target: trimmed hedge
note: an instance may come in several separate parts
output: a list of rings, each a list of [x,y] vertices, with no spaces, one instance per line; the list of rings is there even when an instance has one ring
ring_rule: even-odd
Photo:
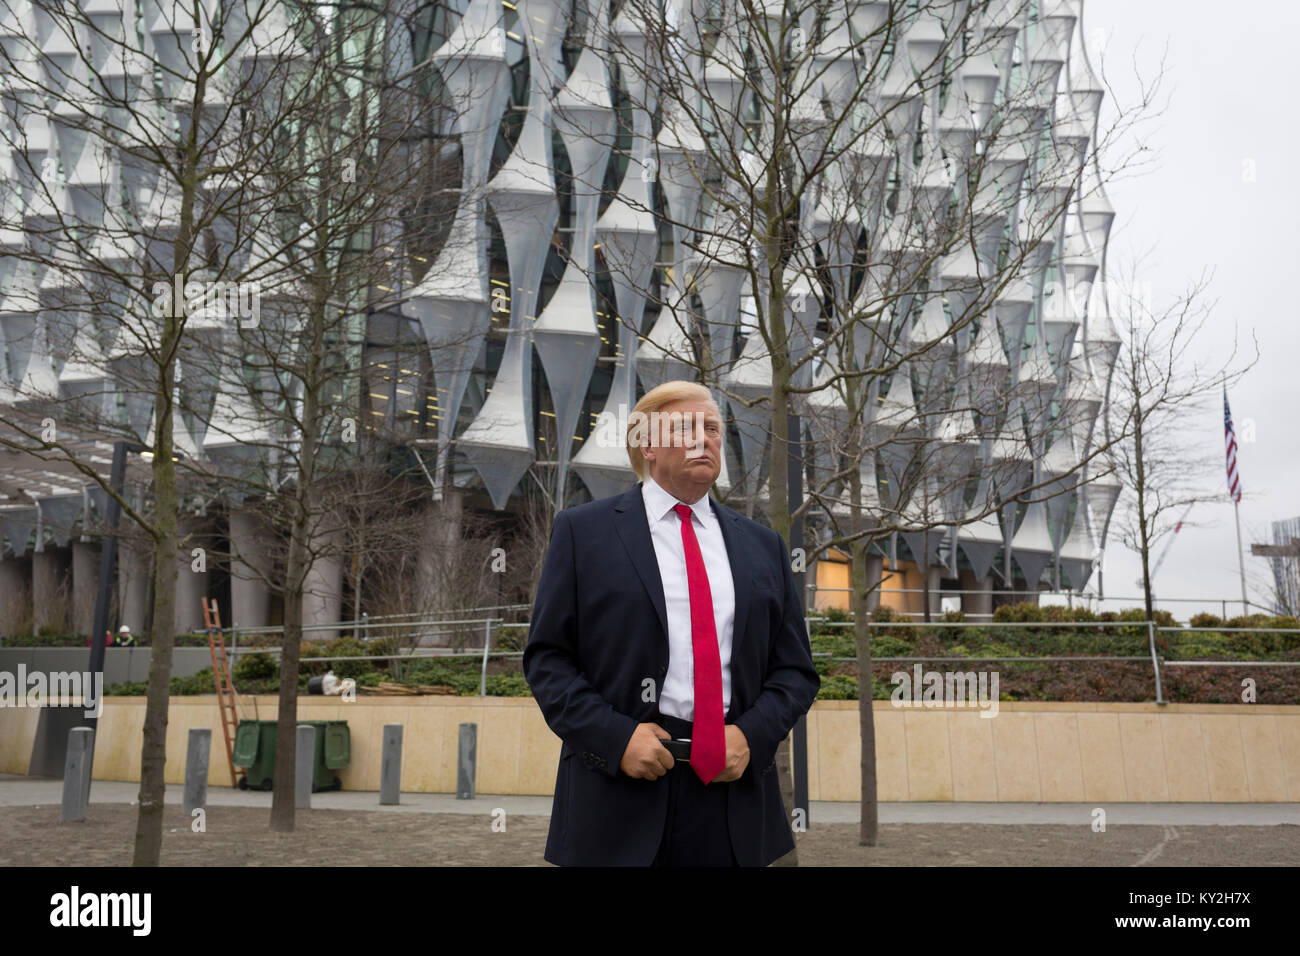
[[[873,627],[868,638],[875,699],[888,699],[893,687],[890,674],[913,667],[912,662],[878,660],[891,657],[919,657],[926,670],[967,670],[965,663],[935,658],[962,658],[983,669],[997,669],[1001,700],[1148,702],[1155,697],[1148,632],[1144,619],[1142,608],[1095,614],[1086,609],[1024,604],[999,608],[993,624],[973,624],[968,627]],[[1300,621],[1259,615],[1222,621],[1211,615],[1197,615],[1195,627],[1279,627],[1278,633],[1239,633],[1207,631],[1157,632],[1157,650],[1163,661],[1300,661]],[[1242,667],[1161,667],[1164,698],[1172,702],[1242,703],[1244,681],[1252,681],[1258,703],[1300,704],[1300,668]],[[825,622],[814,622],[811,643],[817,665],[824,682],[822,699],[855,699],[858,670],[856,641],[850,627],[828,628]],[[993,662],[988,658],[1043,657],[1056,655],[1078,657],[1138,657],[1144,660],[1127,661]],[[1052,628],[1057,621],[1095,621],[1113,625],[1105,628]],[[896,613],[883,609],[872,617],[879,625],[902,619]],[[997,626],[1016,621],[1044,624],[1042,628]],[[1157,612],[1156,620],[1169,620],[1166,612]]]
[[[951,656],[998,672],[1002,700],[1134,702],[1154,700],[1154,684],[1142,608],[1096,614],[1086,608],[1024,603],[997,608],[993,623],[954,627],[873,627],[869,637],[873,699],[890,699],[892,672],[911,669],[911,662],[880,661],[888,657],[919,657],[927,670],[969,669],[965,663],[931,660]],[[405,661],[313,661],[322,657],[355,657],[398,653],[402,642],[390,637],[362,643],[347,635],[325,644],[302,644],[299,686],[305,691],[307,680],[332,668],[340,678],[353,677],[363,687],[390,681],[411,685],[440,685],[467,697],[479,693],[481,658],[416,658]],[[1157,635],[1157,650],[1165,661],[1210,660],[1300,661],[1300,620],[1262,615],[1226,619],[1204,613],[1193,618],[1190,626],[1211,628],[1272,627],[1282,632],[1249,634],[1214,631],[1167,632]],[[1166,666],[1161,669],[1165,699],[1174,702],[1241,703],[1244,680],[1253,680],[1258,703],[1300,704],[1300,668],[1243,666],[1215,668]],[[834,609],[811,623],[811,642],[822,683],[818,699],[858,699],[859,687],[856,640],[851,627],[827,627],[831,623],[852,621],[849,614]],[[275,694],[279,688],[279,661],[270,654],[240,655],[232,678],[239,693]],[[492,696],[531,696],[518,659],[493,658],[489,663],[486,690]],[[212,694],[214,686],[210,667],[188,678],[172,678],[172,694]],[[1041,657],[1054,655],[1093,657],[1123,656],[1144,658],[1136,661],[980,662],[989,658]],[[513,625],[493,633],[495,650],[522,650],[527,637],[527,626]],[[85,637],[49,636],[27,646],[84,646]],[[873,613],[873,622],[883,625],[908,619],[884,606]],[[1109,623],[1107,629],[1053,628],[1051,624],[1071,621]],[[145,683],[111,686],[109,694],[145,694]],[[241,647],[274,646],[274,637],[239,642]],[[205,634],[179,637],[187,643],[207,645]],[[1156,619],[1174,626],[1169,612],[1157,611]],[[1006,623],[1041,623],[1043,627],[1005,627]],[[944,620],[962,622],[960,612],[951,612]]]
[[[351,677],[361,686],[373,687],[387,681],[411,685],[438,685],[452,688],[458,695],[473,696],[479,693],[482,664],[481,658],[415,658],[400,662],[360,660],[354,661],[318,661],[313,659],[329,657],[356,657],[396,653],[401,643],[395,638],[386,638],[367,643],[360,642],[349,636],[324,643],[303,643],[300,648],[299,689],[304,693],[310,677],[322,675],[331,668],[340,679]],[[269,653],[239,654],[230,678],[239,694],[277,694],[279,689],[279,660]],[[489,696],[531,696],[518,659],[496,659],[489,660],[486,689]],[[189,677],[171,679],[172,696],[212,694],[215,688],[211,666]],[[111,685],[104,693],[116,696],[143,696],[147,689],[146,681]],[[400,678],[393,676],[399,662],[403,672]]]

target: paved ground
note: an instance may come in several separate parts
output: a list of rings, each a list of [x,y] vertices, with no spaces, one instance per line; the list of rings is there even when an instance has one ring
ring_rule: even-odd
[[[800,836],[799,859],[804,866],[868,865],[895,866],[972,865],[1293,866],[1300,862],[1300,806],[1293,804],[1108,804],[1106,832],[1091,829],[1093,806],[1070,804],[881,804],[878,846],[858,847],[857,804],[813,803],[811,831]],[[164,865],[542,865],[550,798],[482,795],[470,802],[439,794],[406,794],[402,806],[379,808],[377,793],[333,792],[313,795],[313,811],[299,811],[294,834],[273,834],[267,829],[270,794],[218,788],[210,790],[204,832],[195,832],[179,807],[180,788],[168,787],[163,860]],[[134,830],[136,785],[96,781],[86,822],[59,824],[60,781],[0,775],[0,865],[128,865]]]
[[[1014,803],[895,802],[879,804],[880,823],[929,823],[1003,825],[1091,823],[1096,804]],[[1108,825],[1240,826],[1300,825],[1300,803],[1242,804],[1182,803],[1157,804],[1105,803]],[[380,807],[378,792],[328,791],[312,795],[313,809],[377,812],[485,815],[500,807],[510,816],[549,816],[552,801],[550,796],[480,795],[474,800],[459,800],[452,794],[402,793],[400,806]],[[0,774],[0,807],[60,805],[62,780]],[[211,786],[208,793],[209,807],[271,808],[271,793]],[[826,823],[856,823],[860,817],[858,803],[813,801],[810,811],[812,821]],[[133,804],[138,794],[138,784],[96,780],[92,785],[92,803]],[[181,787],[167,787],[166,803],[181,805]]]

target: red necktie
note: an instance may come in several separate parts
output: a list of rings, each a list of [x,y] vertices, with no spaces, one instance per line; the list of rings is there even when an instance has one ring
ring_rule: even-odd
[[[690,506],[678,504],[673,508],[680,517],[688,582],[694,665],[694,706],[690,765],[706,786],[726,765],[721,666],[711,593],[704,561],[692,524]]]

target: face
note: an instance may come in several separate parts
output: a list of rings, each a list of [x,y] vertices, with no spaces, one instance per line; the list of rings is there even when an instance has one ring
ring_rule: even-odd
[[[643,445],[642,450],[651,478],[680,500],[693,503],[706,494],[719,475],[721,468],[723,426],[717,406],[710,400],[685,400],[667,404],[658,414],[658,442]],[[656,433],[653,421],[650,433]]]

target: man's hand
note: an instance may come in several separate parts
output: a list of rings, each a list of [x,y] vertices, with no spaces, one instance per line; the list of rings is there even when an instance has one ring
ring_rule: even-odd
[[[627,776],[638,779],[656,780],[673,767],[675,762],[673,756],[659,741],[670,738],[670,734],[657,724],[647,722],[638,724],[628,743],[620,763],[620,768]]]
[[[709,783],[728,782],[736,780],[743,774],[748,765],[750,757],[748,742],[744,733],[736,724],[725,725],[726,765]]]

